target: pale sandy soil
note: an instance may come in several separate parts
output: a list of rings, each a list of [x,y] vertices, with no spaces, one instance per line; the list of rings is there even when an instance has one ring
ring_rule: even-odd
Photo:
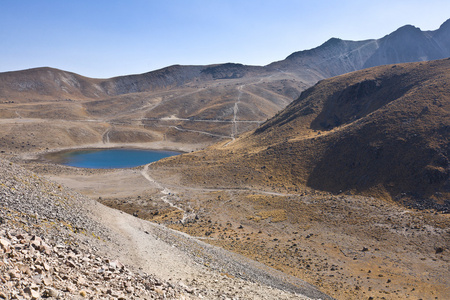
[[[97,202],[93,202],[92,207],[87,208],[97,216],[99,222],[111,230],[110,239],[105,246],[101,243],[97,246],[109,254],[114,256],[124,263],[141,271],[174,283],[185,285],[209,299],[330,299],[310,285],[296,278],[275,270],[244,257],[205,243],[184,233],[178,232],[160,225],[146,221],[120,211],[105,206]],[[89,170],[46,164],[33,164],[27,167],[34,166],[36,172],[47,173],[46,177],[71,188],[93,199],[103,198],[130,199],[146,201],[151,196],[157,207],[169,206],[160,199],[168,194],[157,181],[153,182],[143,175],[144,168],[108,170]]]
[[[223,250],[216,248],[211,251],[202,249],[203,247],[214,248],[185,234],[174,231],[161,226],[132,216],[96,203],[92,209],[101,223],[110,229],[113,237],[108,246],[113,246],[118,259],[127,264],[135,267],[142,271],[172,282],[203,291],[204,296],[216,298],[226,297],[238,299],[311,299],[304,296],[287,292],[261,284],[238,278],[232,275],[231,272],[246,272],[254,276],[253,280],[271,281],[272,285],[286,285],[292,290],[302,291],[316,299],[325,299],[324,295],[319,292],[315,291],[313,287],[291,278],[298,286],[291,285],[285,282],[290,278],[272,270],[268,274],[264,269],[265,267],[242,257],[230,254]],[[224,269],[221,274],[207,265],[214,263],[231,266],[229,271]],[[205,259],[201,256],[210,253],[214,253],[216,257]],[[193,259],[193,255],[197,256],[197,260]],[[243,273],[242,277],[249,277]],[[236,257],[239,261],[233,261]],[[198,261],[204,261],[203,265]]]

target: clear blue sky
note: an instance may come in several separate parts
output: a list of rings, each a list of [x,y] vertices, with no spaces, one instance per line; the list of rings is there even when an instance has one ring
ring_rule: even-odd
[[[96,0],[0,0],[0,72],[47,66],[74,72],[85,76],[101,78],[146,72],[175,64],[193,65],[232,62],[254,65],[264,65],[284,58],[293,52],[316,47],[332,37],[353,40],[379,38],[408,23],[424,30],[435,30],[450,17],[450,1],[444,0],[284,0]]]

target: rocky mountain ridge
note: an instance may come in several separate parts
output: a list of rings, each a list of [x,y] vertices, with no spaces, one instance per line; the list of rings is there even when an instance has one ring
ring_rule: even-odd
[[[332,38],[320,46],[314,49],[296,52],[288,56],[285,60],[272,63],[266,67],[276,69],[288,70],[292,72],[300,72],[307,69],[321,79],[327,78],[362,69],[381,65],[442,59],[450,56],[450,20],[446,20],[436,31],[423,31],[418,28],[411,25],[406,25],[387,35],[379,39],[371,39],[363,41],[349,41],[336,38]]]
[[[223,79],[238,79],[269,76],[274,74],[289,72],[299,81],[310,86],[319,80],[354,71],[375,66],[388,64],[441,59],[450,56],[450,19],[440,26],[436,31],[422,31],[418,28],[411,25],[407,25],[382,38],[362,41],[347,41],[336,38],[332,38],[317,48],[292,53],[284,60],[272,63],[266,66],[249,66],[231,63],[203,66],[184,66],[176,65],[142,74],[115,77],[107,79],[97,79],[89,78],[70,72],[49,68],[39,68],[20,71],[0,73],[0,98],[7,100],[18,96],[18,92],[31,98],[68,98],[81,99],[92,98],[96,99],[127,94],[173,89],[189,84],[200,83]]]
[[[201,66],[186,66],[176,65],[146,73],[102,79],[89,78],[73,73],[50,68],[41,68],[12,72],[0,73],[0,118],[7,129],[0,134],[0,151],[23,151],[50,148],[72,147],[76,145],[109,145],[171,143],[186,145],[191,149],[199,149],[221,140],[233,140],[236,136],[254,129],[263,122],[272,117],[300,95],[302,91],[321,80],[374,65],[410,61],[420,61],[450,56],[449,35],[449,20],[436,31],[424,31],[408,25],[378,40],[356,41],[346,41],[334,38],[314,49],[293,53],[284,60],[264,66],[252,66],[230,63]],[[53,132],[44,136],[42,132]]]

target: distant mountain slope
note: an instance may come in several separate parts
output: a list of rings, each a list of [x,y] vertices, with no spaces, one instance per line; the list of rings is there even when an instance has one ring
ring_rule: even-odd
[[[253,129],[285,107],[300,95],[302,91],[323,79],[376,65],[436,59],[450,56],[450,20],[434,31],[423,31],[410,25],[405,26],[378,40],[348,41],[333,38],[317,48],[294,53],[284,60],[265,66],[252,66],[230,63],[200,66],[185,66],[175,65],[147,73],[102,79],[89,78],[73,73],[50,68],[41,68],[12,72],[0,73],[0,119],[8,119],[10,123],[0,135],[0,148],[25,151],[29,147],[66,147],[83,144],[170,142],[185,144],[196,144],[195,149],[223,139],[233,139],[240,134]],[[36,131],[37,126],[27,123],[31,128],[27,130],[28,137],[24,137],[23,128],[16,126],[15,119],[31,119],[36,123],[43,122],[48,131],[60,128],[57,133],[30,141],[32,135],[42,137],[43,131]],[[85,128],[89,133],[85,135],[79,135],[79,128]],[[53,125],[47,124],[47,120],[52,120]],[[67,121],[77,122],[70,126]]]
[[[101,99],[114,96],[136,93],[164,91],[178,88],[186,84],[196,82],[205,82],[223,79],[239,79],[247,76],[266,75],[263,67],[256,67],[227,63],[227,64],[203,66],[184,66],[176,65],[142,74],[122,76],[105,79],[97,79],[85,77],[74,73],[47,67],[11,72],[0,73],[0,99],[10,100],[37,99],[62,99],[66,98],[79,99]]]
[[[300,189],[304,186],[335,193],[353,192],[402,200],[409,198],[416,200],[415,205],[438,205],[450,206],[450,59],[436,61],[385,66],[372,68],[343,75],[322,81],[304,92],[284,110],[255,130],[230,144],[220,144],[197,153],[164,160],[161,165],[175,165],[185,171],[185,180],[210,185],[251,186],[255,185],[286,189]]]
[[[52,68],[39,68],[19,71],[0,73],[0,99],[8,101],[18,101],[40,99],[62,99],[71,97],[74,98],[93,98],[104,97],[106,94],[100,85],[101,80],[93,79],[89,78],[73,73]]]
[[[0,98],[16,98],[20,99],[27,97],[34,99],[62,99],[66,98],[83,99],[96,99],[125,94],[150,91],[155,91],[177,87],[189,81],[193,78],[199,75],[203,67],[177,66],[172,66],[163,69],[138,75],[132,75],[116,77],[108,79],[96,79],[84,77],[74,73],[51,68],[38,68],[13,72],[0,73]]]
[[[296,52],[287,57],[285,60],[273,63],[267,66],[268,69],[280,69],[285,71],[298,72],[301,74],[308,70],[311,77],[315,74],[318,79],[327,78],[362,69],[375,66],[398,63],[424,61],[440,59],[446,58],[450,56],[450,19],[443,23],[436,31],[422,31],[414,26],[408,25],[402,27],[390,34],[380,39],[372,39],[364,41],[347,41],[336,38],[332,38],[319,47],[309,50]]]
[[[380,39],[374,39],[363,41],[347,41],[336,38],[332,38],[317,48],[293,53],[284,60],[272,63],[264,67],[230,63],[204,66],[184,66],[176,65],[142,74],[122,76],[106,79],[92,79],[68,72],[50,68],[39,68],[13,72],[0,73],[0,99],[21,98],[27,97],[31,99],[64,98],[96,99],[125,94],[173,89],[191,83],[196,84],[218,80],[253,78],[258,77],[268,77],[276,74],[287,73],[284,79],[293,77],[304,85],[311,85],[319,80],[374,66],[397,63],[433,60],[445,58],[450,56],[450,18],[435,31],[423,31],[411,25],[407,25]]]
[[[422,61],[433,60],[445,58],[450,56],[450,20],[447,20],[437,31],[428,31],[424,32],[414,26],[408,25],[400,28],[391,34],[379,40],[379,47],[371,57],[364,63],[364,68],[380,65],[396,63]]]

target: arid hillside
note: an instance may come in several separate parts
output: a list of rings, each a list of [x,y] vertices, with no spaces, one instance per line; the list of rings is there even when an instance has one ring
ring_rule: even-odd
[[[35,151],[47,148],[64,148],[78,146],[104,145],[108,147],[126,144],[145,144],[147,148],[156,144],[167,143],[179,148],[187,144],[191,150],[198,149],[222,140],[228,141],[245,132],[252,130],[282,109],[299,96],[302,91],[323,79],[372,66],[395,63],[431,60],[450,57],[449,30],[449,20],[436,30],[425,32],[411,25],[407,25],[380,39],[361,41],[346,41],[334,38],[316,48],[291,54],[286,59],[264,66],[252,66],[230,63],[201,66],[185,66],[175,65],[147,73],[102,79],[89,78],[73,73],[51,68],[39,68],[13,72],[0,73],[0,120],[5,129],[0,135],[0,150],[5,151]]]
[[[139,201],[112,195],[102,201],[107,204],[129,212],[138,211],[140,216],[206,239],[210,243],[242,254],[314,284],[330,295],[339,299],[445,299],[448,294],[448,260],[446,256],[450,248],[448,237],[450,125],[450,59],[436,61],[382,66],[355,72],[321,81],[306,91],[285,109],[253,131],[245,134],[230,142],[224,141],[197,152],[171,157],[149,165],[142,174],[149,174],[160,190],[170,190],[169,198],[157,193],[141,198],[149,201]],[[175,207],[152,207],[159,197],[177,203]],[[189,211],[195,218],[184,220],[179,211]]]
[[[333,38],[316,48],[294,53],[283,60],[264,66],[249,66],[231,63],[202,66],[172,66],[143,74],[96,79],[52,68],[40,68],[0,74],[0,207],[0,255],[15,258],[0,266],[9,277],[1,277],[0,297],[62,295],[68,297],[127,297],[145,295],[153,298],[174,295],[190,298],[297,299],[302,294],[311,298],[362,299],[446,299],[450,292],[449,242],[450,175],[450,19],[433,32],[407,25],[382,38],[364,41],[349,41]],[[188,153],[131,169],[95,170],[61,166],[39,159],[46,153],[66,148],[121,147],[181,150]],[[39,267],[25,260],[24,248],[29,248]],[[118,258],[137,272],[134,276],[116,262]],[[39,286],[31,288],[31,279],[40,279]],[[54,281],[54,290],[47,288],[48,277]],[[130,278],[137,284],[130,290]],[[19,168],[18,163],[35,173]],[[76,194],[65,185],[84,195]]]
[[[306,187],[334,193],[354,193],[394,199],[402,202],[414,198],[416,207],[429,206],[449,209],[450,183],[450,167],[449,163],[450,143],[450,59],[436,61],[384,66],[364,70],[321,81],[313,87],[307,90],[284,110],[255,130],[230,143],[221,143],[200,152],[167,159],[156,165],[177,165],[183,172],[185,181],[208,187],[218,184],[233,187],[270,186],[284,190],[297,190]]]
[[[260,67],[250,67],[237,64],[225,64],[206,66],[174,66],[145,74],[125,76],[108,79],[96,79],[88,78],[72,73],[49,68],[41,68],[0,74],[0,119],[5,130],[0,133],[0,147],[4,151],[37,151],[47,148],[60,148],[94,144],[108,146],[124,144],[153,144],[157,143],[188,144],[194,149],[225,139],[230,140],[236,135],[253,129],[291,102],[304,89],[311,84],[300,81],[293,76],[279,72],[267,73]]]
[[[236,297],[240,299],[333,299],[307,283],[242,257],[211,246],[191,237],[106,207],[59,184],[27,170],[14,163],[0,159],[0,276],[0,299],[7,299],[171,299],[222,299]]]
[[[255,67],[229,63],[230,64],[202,66],[185,66],[175,65],[142,74],[121,76],[105,79],[88,78],[74,73],[47,67],[11,72],[0,73],[0,98],[5,100],[28,101],[50,99],[102,99],[106,97],[137,93],[162,91],[176,88],[194,82],[207,82],[212,80],[244,78],[259,75],[266,75],[262,67]]]
[[[157,242],[159,233],[149,240],[151,230],[160,230],[138,218],[160,223],[257,261],[257,269],[271,267],[274,274],[295,284],[304,280],[337,299],[445,299],[449,292],[448,230],[449,190],[449,131],[450,59],[383,66],[354,72],[329,79],[323,78],[362,68],[382,45],[404,45],[402,40],[414,43],[414,36],[444,47],[446,22],[438,31],[425,33],[408,26],[378,41],[349,42],[333,39],[318,48],[296,54],[282,62],[260,67],[226,64],[201,67],[175,66],[146,74],[104,79],[90,79],[58,70],[42,69],[0,74],[2,99],[0,106],[0,153],[43,176],[47,176],[107,205],[138,217],[105,210],[94,210],[127,241],[133,236],[132,244],[121,244],[122,256],[138,266],[150,247],[163,255],[152,256],[159,271],[170,277],[185,260],[176,254],[167,260],[167,249]],[[115,147],[123,145],[150,148],[167,148],[187,151],[205,149],[133,169],[100,171],[58,166],[47,162],[28,160],[37,154],[61,148],[90,147]],[[197,240],[193,257],[221,272],[228,263],[222,255],[212,262],[213,254],[198,255],[197,245],[211,249]],[[220,275],[233,281],[223,286],[240,288],[232,276],[248,276],[248,266],[241,266]],[[433,58],[422,44],[406,55],[396,57],[401,61],[406,57],[421,60]],[[169,231],[169,247],[181,244]],[[205,276],[214,286],[217,277]],[[26,79],[13,80],[18,73]],[[241,294],[249,295],[249,290],[242,289]],[[266,291],[255,294],[264,298]],[[361,51],[370,46],[372,51]]]
[[[102,99],[106,97],[146,92],[166,91],[188,85],[203,84],[216,80],[231,79],[242,79],[279,76],[284,73],[283,79],[277,78],[277,82],[284,79],[295,79],[300,87],[313,84],[319,80],[361,69],[380,65],[441,59],[450,56],[450,41],[448,37],[450,32],[450,19],[440,26],[436,31],[424,31],[411,25],[407,25],[382,38],[362,41],[347,41],[336,38],[332,38],[320,46],[313,49],[296,52],[290,55],[284,60],[272,63],[266,66],[249,66],[231,63],[201,66],[184,66],[176,65],[142,74],[120,76],[107,79],[99,79],[89,78],[73,73],[51,68],[39,68],[13,72],[0,73],[0,101],[28,101],[48,99]],[[282,92],[280,88],[273,91]]]

